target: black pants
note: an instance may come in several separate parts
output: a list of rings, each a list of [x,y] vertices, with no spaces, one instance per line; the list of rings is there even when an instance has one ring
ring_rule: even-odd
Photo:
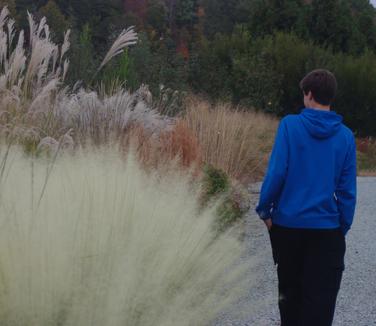
[[[273,256],[277,265],[279,297],[279,307],[281,318],[281,326],[332,326],[337,296],[339,290],[344,268],[344,257],[346,249],[345,238],[340,229],[297,229],[284,227],[274,224],[270,231],[270,235],[273,251]]]

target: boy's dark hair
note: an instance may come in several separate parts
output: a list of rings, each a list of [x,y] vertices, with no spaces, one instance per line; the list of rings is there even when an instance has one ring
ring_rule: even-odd
[[[323,69],[318,69],[311,72],[304,77],[300,83],[300,87],[306,96],[310,90],[313,97],[316,102],[322,105],[330,105],[333,101],[336,95],[337,89],[337,82],[334,74],[327,70]]]

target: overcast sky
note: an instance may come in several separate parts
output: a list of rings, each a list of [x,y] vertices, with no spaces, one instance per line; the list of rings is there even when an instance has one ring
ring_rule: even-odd
[[[376,0],[370,0],[370,1],[376,8]]]

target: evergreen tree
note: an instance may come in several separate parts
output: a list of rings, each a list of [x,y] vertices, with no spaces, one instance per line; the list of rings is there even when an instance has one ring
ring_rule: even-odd
[[[311,36],[319,43],[324,44],[328,44],[329,40],[335,36],[338,28],[337,17],[339,6],[338,0],[315,0],[312,5],[313,9],[312,11],[311,26]]]
[[[197,13],[198,5],[197,0],[178,0],[176,4],[175,13],[175,20],[178,27],[192,27],[197,21]]]
[[[237,21],[236,11],[238,0],[202,0],[202,5],[204,9],[205,13],[205,27],[204,25],[206,35],[210,38],[219,33],[228,34],[232,32],[235,25]]]
[[[7,6],[9,10],[13,17],[17,16],[16,15],[16,4],[15,0],[0,0],[0,10],[4,8],[3,7]]]
[[[168,18],[167,7],[165,3],[163,1],[159,0],[151,0],[147,9],[146,16],[146,20],[148,25],[159,34],[164,34],[168,26]]]
[[[72,41],[71,50],[71,66],[75,68],[70,70],[68,76],[69,80],[73,83],[78,81],[82,81],[87,84],[90,83],[95,73],[95,69],[97,68],[98,64],[95,59],[96,55],[95,54],[93,42],[92,37],[92,32],[89,24],[85,24],[80,34],[76,31],[72,34],[71,43]]]
[[[54,37],[55,41],[60,42],[62,41],[65,31],[69,30],[70,25],[68,21],[61,11],[57,4],[53,0],[49,0],[46,5],[42,6],[39,10],[40,15],[46,17],[48,25],[50,26],[51,32]]]

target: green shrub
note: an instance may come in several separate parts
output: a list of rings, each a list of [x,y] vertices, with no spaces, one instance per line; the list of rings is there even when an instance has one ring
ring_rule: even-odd
[[[350,127],[357,132],[357,136],[365,136],[376,135],[376,127],[375,123],[376,117],[376,111],[375,107],[376,99],[376,68],[376,54],[368,51],[359,57],[355,57],[342,55],[337,55],[333,69],[338,80],[339,86],[339,93],[336,102],[335,107],[339,113],[343,114],[346,122]]]
[[[219,169],[217,169],[211,165],[206,165],[204,168],[205,177],[204,181],[205,187],[205,193],[207,197],[207,198],[211,198],[220,194],[223,193],[227,192],[229,188],[229,180],[225,172]]]
[[[235,103],[273,113],[282,116],[293,113],[298,113],[304,105],[299,83],[304,76],[313,69],[320,68],[328,69],[334,72],[338,80],[339,90],[333,109],[344,116],[344,122],[360,136],[371,136],[376,135],[375,121],[376,117],[375,105],[376,101],[376,54],[369,49],[358,55],[335,53],[329,48],[323,48],[311,41],[300,38],[295,33],[281,32],[256,38],[243,28],[239,27],[235,29],[232,35],[218,35],[211,41],[204,41],[197,56],[191,65],[191,83],[197,91],[205,93],[215,99],[230,99]]]
[[[235,223],[240,218],[245,214],[240,208],[241,204],[234,199],[229,177],[221,170],[216,168],[211,165],[206,165],[204,168],[204,173],[205,175],[203,184],[204,186],[204,192],[202,198],[202,202],[204,206],[208,204],[212,201],[219,200],[221,204],[219,205],[216,213],[217,215],[216,221],[214,225],[215,230],[219,233],[223,232]],[[245,198],[237,198],[242,200]]]
[[[223,232],[229,227],[233,225],[237,221],[244,215],[240,208],[238,203],[232,198],[227,198],[222,204],[219,208],[218,211],[218,217],[217,222],[215,226],[217,230],[219,233]]]

